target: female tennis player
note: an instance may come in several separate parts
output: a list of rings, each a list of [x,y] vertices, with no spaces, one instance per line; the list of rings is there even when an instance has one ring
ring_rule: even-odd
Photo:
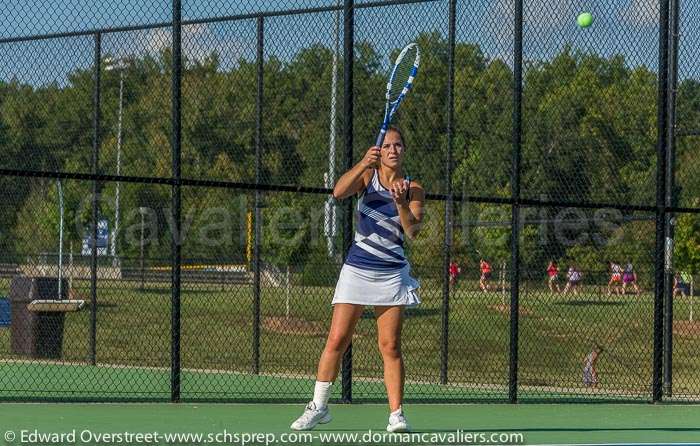
[[[404,308],[418,305],[420,301],[417,291],[419,284],[410,274],[410,266],[404,255],[404,234],[413,239],[418,234],[423,216],[425,192],[418,182],[404,178],[402,170],[405,148],[401,130],[391,126],[381,147],[371,147],[360,162],[342,176],[335,186],[333,194],[336,199],[343,199],[359,193],[357,208],[357,228],[353,242],[340,273],[332,303],[334,310],[325,348],[319,362],[313,398],[307,405],[303,414],[290,427],[295,430],[308,430],[332,420],[327,406],[331,385],[338,375],[341,358],[351,341],[356,324],[366,306],[374,306],[378,330],[378,343],[384,366],[384,380],[387,392],[390,412],[387,432],[406,432],[410,429],[402,410],[405,374],[400,345]]]

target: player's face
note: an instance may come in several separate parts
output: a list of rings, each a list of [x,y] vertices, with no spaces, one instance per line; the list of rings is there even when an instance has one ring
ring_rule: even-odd
[[[381,150],[381,160],[383,165],[393,169],[398,168],[401,164],[403,158],[404,150],[403,142],[399,133],[395,131],[390,131],[386,134]]]

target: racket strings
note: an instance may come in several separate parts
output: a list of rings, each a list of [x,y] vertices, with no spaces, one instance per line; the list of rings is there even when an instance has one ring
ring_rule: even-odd
[[[414,46],[408,48],[401,58],[397,61],[391,82],[391,86],[389,90],[389,101],[393,102],[397,100],[415,73],[416,60],[418,56],[418,47],[414,45]]]

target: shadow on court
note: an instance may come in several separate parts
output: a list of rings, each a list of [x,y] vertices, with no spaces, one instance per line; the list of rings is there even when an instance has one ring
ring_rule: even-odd
[[[617,307],[626,305],[630,303],[626,301],[616,301],[582,300],[564,301],[560,300],[560,301],[553,302],[557,305],[574,306],[587,306],[591,305],[600,306],[604,306]]]
[[[700,428],[688,427],[647,427],[643,428],[627,427],[611,427],[589,428],[574,427],[568,428],[564,427],[554,428],[548,428],[544,427],[538,428],[531,427],[525,428],[510,429],[506,428],[498,429],[469,429],[470,432],[494,433],[507,432],[642,432],[646,431],[653,432],[700,432]],[[453,432],[453,429],[417,429],[412,431],[415,433],[426,433]],[[346,431],[343,429],[336,429],[339,431]]]
[[[406,317],[422,317],[439,316],[441,313],[441,309],[437,308],[409,308],[411,309],[406,309],[404,313]],[[361,319],[374,319],[375,317],[374,310],[370,309],[365,309],[361,315]]]

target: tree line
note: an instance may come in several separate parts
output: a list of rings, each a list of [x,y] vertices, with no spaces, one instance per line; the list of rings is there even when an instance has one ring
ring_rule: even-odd
[[[556,201],[653,205],[655,201],[657,75],[652,68],[630,65],[622,55],[606,57],[565,47],[551,59],[528,62],[524,70],[521,196]],[[264,183],[322,187],[328,168],[333,51],[319,45],[301,49],[289,60],[271,56],[264,60],[261,178]],[[182,86],[182,177],[254,183],[256,179],[255,167],[257,66],[254,60],[243,59],[224,69],[217,53],[202,59],[186,60]],[[452,187],[457,195],[506,198],[510,195],[512,158],[513,72],[508,60],[489,57],[478,45],[458,41],[455,51],[455,127]],[[0,151],[4,168],[50,171],[91,172],[93,151],[92,70],[75,69],[63,84],[27,85],[11,79],[0,83]],[[541,271],[549,259],[578,263],[582,268],[601,269],[605,260],[632,261],[644,268],[652,265],[654,253],[654,221],[642,213],[540,208],[524,211],[521,250],[525,270]],[[123,72],[124,92],[120,174],[147,177],[171,176],[170,52],[132,56]],[[439,33],[425,33],[417,39],[423,55],[419,78],[397,119],[408,145],[405,170],[433,193],[446,191],[448,43]],[[326,196],[269,192],[262,194],[262,257],[269,264],[306,269],[310,283],[334,275],[342,240],[339,229],[332,238],[336,254],[329,262],[322,210]],[[220,188],[188,187],[182,188],[184,225],[189,236],[182,239],[184,259],[245,263],[249,254],[254,196],[248,192]],[[57,251],[59,213],[56,180],[0,177],[3,199],[0,222],[0,246],[3,258],[21,262],[29,254]],[[120,226],[116,251],[124,258],[139,257],[140,208],[146,208],[146,256],[168,259],[170,246],[170,187],[148,183],[120,184]],[[509,260],[510,210],[507,206],[459,202],[455,208],[454,254],[466,264],[477,262],[480,253],[496,261]],[[357,42],[355,53],[354,153],[357,161],[373,141],[382,112],[386,69],[383,56],[368,42]],[[120,72],[114,70],[102,73],[99,172],[116,174]],[[64,247],[79,246],[90,223],[92,182],[64,180]],[[440,271],[444,214],[442,201],[430,201],[424,234],[408,248],[415,265],[426,273]],[[676,153],[676,196],[678,205],[700,207],[700,176],[697,172],[698,137],[678,138]],[[675,267],[695,272],[700,271],[700,217],[689,213],[675,219]],[[678,124],[687,129],[700,122],[700,81],[682,78],[678,90]],[[337,64],[335,179],[343,172],[342,61]],[[114,226],[116,183],[104,183],[99,203],[101,215]]]

